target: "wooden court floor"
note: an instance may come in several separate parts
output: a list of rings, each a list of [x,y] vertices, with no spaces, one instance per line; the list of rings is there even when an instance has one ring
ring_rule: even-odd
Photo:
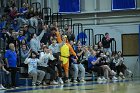
[[[114,82],[110,81],[106,82],[94,82],[92,81],[84,83],[79,83],[75,84],[71,83],[72,84],[56,85],[41,86],[33,87],[20,87],[15,89],[7,90],[0,90],[0,93],[140,93],[140,78],[139,80],[135,80],[131,81],[133,80],[118,81]]]

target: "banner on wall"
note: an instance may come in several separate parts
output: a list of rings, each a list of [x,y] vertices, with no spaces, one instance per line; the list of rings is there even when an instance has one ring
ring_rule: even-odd
[[[135,9],[136,7],[136,0],[112,0],[112,10],[122,10],[131,9]]]
[[[59,13],[76,13],[80,12],[80,0],[59,0]]]

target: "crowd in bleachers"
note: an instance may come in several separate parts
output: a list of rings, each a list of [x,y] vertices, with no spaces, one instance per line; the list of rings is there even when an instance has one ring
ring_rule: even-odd
[[[16,74],[20,67],[24,67],[28,69],[28,73],[29,77],[32,77],[32,85],[34,86],[42,84],[46,85],[46,73],[50,74],[49,84],[58,84],[69,83],[71,78],[73,83],[81,82],[85,82],[85,72],[97,72],[97,81],[108,80],[112,79],[113,80],[118,80],[118,76],[125,80],[125,72],[127,68],[124,63],[124,59],[120,50],[118,53],[110,50],[110,42],[115,38],[110,38],[109,33],[105,33],[105,37],[94,46],[90,46],[82,45],[81,41],[76,41],[75,36],[72,32],[70,25],[65,25],[64,32],[60,30],[56,22],[49,26],[44,23],[40,16],[40,11],[34,11],[33,7],[29,6],[26,2],[18,11],[13,1],[13,3],[5,10],[5,14],[1,16],[0,27],[0,35],[1,39],[5,40],[6,45],[6,49],[5,54],[1,54],[0,59],[0,89],[5,89],[3,85],[7,88],[16,87]],[[37,29],[36,33],[32,32],[29,28],[31,26]]]

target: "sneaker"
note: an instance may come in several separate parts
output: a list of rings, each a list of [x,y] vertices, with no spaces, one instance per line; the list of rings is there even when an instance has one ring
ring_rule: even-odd
[[[84,83],[87,82],[83,79],[82,79],[79,81]]]
[[[118,79],[117,77],[113,76],[112,80],[115,81],[119,80]]]
[[[119,76],[123,79],[125,79],[125,77],[121,71],[119,74]]]
[[[68,79],[64,82],[66,83],[70,83],[70,80]]]
[[[63,80],[61,79],[63,78],[59,78],[59,82],[60,84],[64,84]]]
[[[112,75],[116,75],[117,74],[113,69],[112,71]]]
[[[50,82],[51,85],[58,85],[58,82],[57,82],[53,80],[53,81]]]
[[[41,84],[45,85],[43,86],[47,85],[45,81]]]
[[[3,85],[2,87],[1,85],[0,90],[5,90],[6,89]]]
[[[77,83],[77,80],[73,80],[73,83]]]
[[[34,83],[32,83],[32,86],[36,86],[36,84]]]
[[[98,76],[97,81],[101,81],[103,80],[99,77]]]
[[[106,81],[108,80],[104,77],[102,77],[103,82],[104,81]]]

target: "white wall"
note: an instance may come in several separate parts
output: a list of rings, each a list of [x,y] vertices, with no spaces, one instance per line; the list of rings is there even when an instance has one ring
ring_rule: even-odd
[[[84,12],[90,12],[93,11],[91,12],[98,11],[111,11],[111,1],[113,0],[81,0],[81,11]],[[49,8],[52,8],[54,12],[58,12],[58,0],[48,0],[49,3],[50,1],[50,5],[47,5],[51,7]],[[136,0],[137,2],[137,8],[139,8],[140,10],[140,0]],[[98,9],[95,9],[95,5],[97,8]],[[37,0],[40,1],[44,1],[42,0]]]

